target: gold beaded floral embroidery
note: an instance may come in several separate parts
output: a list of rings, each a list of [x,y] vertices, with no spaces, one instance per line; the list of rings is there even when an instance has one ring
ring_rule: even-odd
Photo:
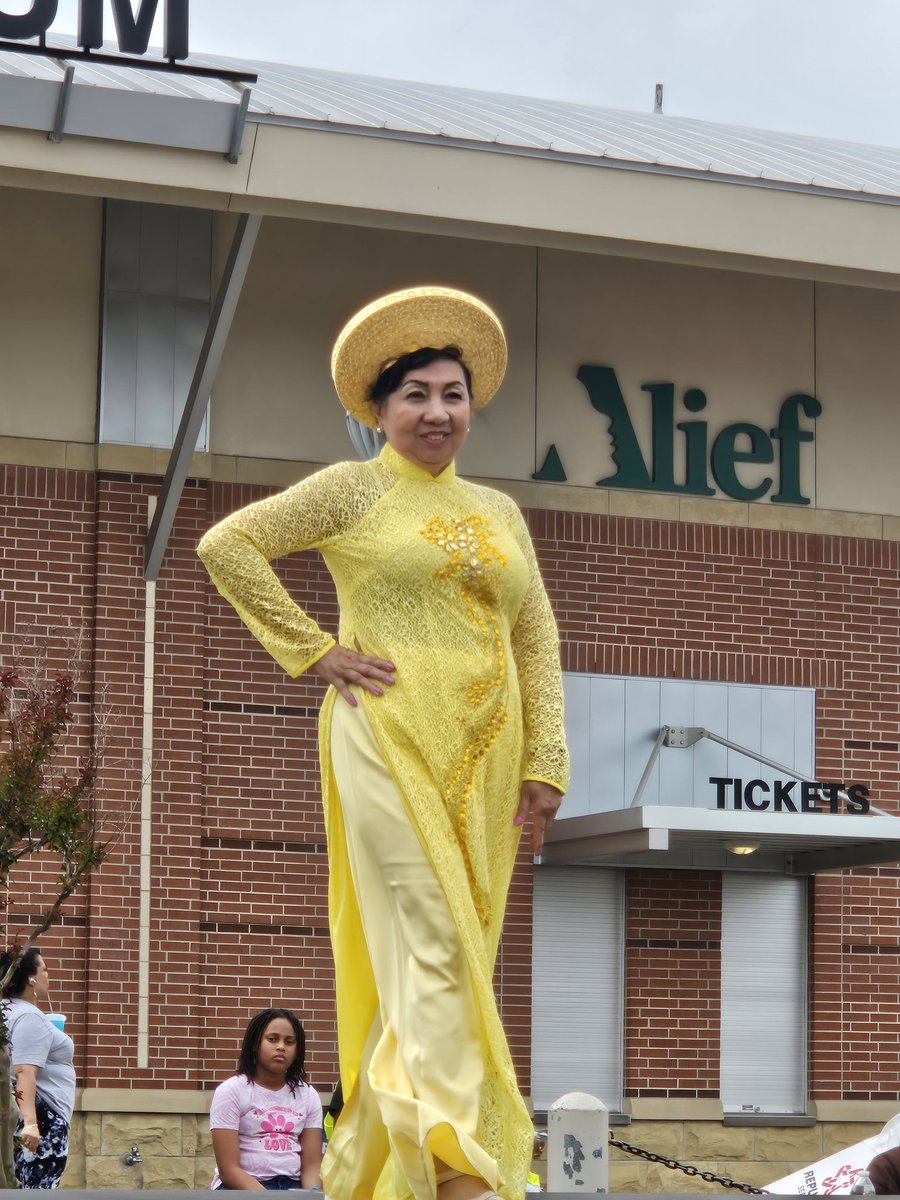
[[[450,561],[436,571],[436,578],[446,580],[458,577],[463,593],[493,602],[496,594],[491,582],[497,568],[507,567],[507,559],[490,541],[494,534],[490,523],[480,516],[473,515],[450,522],[435,516],[428,521],[421,532],[427,541],[447,551]]]
[[[494,532],[489,522],[476,514],[450,522],[434,516],[421,531],[426,540],[446,551],[450,560],[435,571],[435,578],[448,582],[456,580],[469,618],[485,637],[486,649],[494,664],[493,678],[470,683],[464,696],[470,705],[481,705],[500,689],[506,677],[506,660],[501,630],[496,614],[498,575],[507,565],[507,559],[491,541]],[[444,799],[451,817],[455,818],[457,834],[478,913],[483,924],[487,925],[491,918],[491,902],[486,886],[475,877],[468,845],[469,806],[478,764],[491,749],[508,720],[505,703],[498,697],[498,703],[483,725],[478,735],[467,744],[453,779],[445,790]]]

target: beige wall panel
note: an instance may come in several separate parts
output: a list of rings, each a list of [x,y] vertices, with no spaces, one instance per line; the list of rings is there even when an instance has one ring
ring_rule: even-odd
[[[122,181],[148,185],[154,189],[174,189],[192,196],[188,203],[199,203],[199,197],[190,193],[210,193],[208,207],[220,208],[224,197],[245,191],[256,126],[250,126],[245,134],[240,161],[234,166],[217,153],[170,148],[67,135],[60,144],[51,144],[43,133],[6,128],[0,129],[0,177],[5,168],[59,176],[59,190],[93,188],[98,180]],[[140,198],[152,200],[149,191]]]
[[[355,456],[330,376],[330,356],[335,337],[347,319],[361,306],[389,290],[431,281],[476,292],[498,311],[511,345],[510,367],[500,394],[486,410],[474,415],[472,435],[459,460],[462,473],[499,478],[529,478],[534,468],[534,250],[512,246],[268,218],[263,223],[214,394],[211,419],[211,450],[216,454],[331,462]]]
[[[821,438],[817,462],[819,504],[822,508],[900,515],[900,305],[900,296],[875,290],[816,285],[818,392],[826,414],[833,414],[828,423],[828,435]]]
[[[542,250],[539,261],[538,368],[538,456],[541,460],[552,442],[556,446],[571,484],[589,486],[615,473],[608,417],[595,411],[575,372],[582,363],[614,367],[647,467],[651,470],[651,399],[641,385],[669,381],[675,383],[675,421],[707,420],[709,449],[722,427],[739,421],[755,424],[767,432],[777,424],[781,402],[793,392],[813,392],[813,332],[812,285],[807,282],[656,263]],[[738,464],[738,480],[750,488],[768,476],[775,482],[760,504],[767,504],[778,483],[776,446],[774,464]],[[801,447],[801,491],[815,503],[815,443]],[[687,413],[681,402],[687,388],[700,388],[707,396],[707,407],[698,413]],[[685,435],[674,431],[675,482],[684,479]],[[801,417],[802,428],[812,428],[812,422]]]
[[[0,406],[0,436],[93,442],[96,418],[102,212],[100,199],[0,188],[0,229],[3,241],[2,286],[0,290],[0,360],[3,366],[3,402]]]

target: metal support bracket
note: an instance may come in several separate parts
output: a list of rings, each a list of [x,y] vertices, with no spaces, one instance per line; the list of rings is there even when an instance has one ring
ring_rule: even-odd
[[[666,739],[668,727],[663,726],[659,732],[647,763],[631,802],[631,807],[636,807],[639,803],[660,753],[662,747]]]
[[[239,220],[229,255],[210,316],[208,327],[188,394],[145,547],[145,580],[157,580],[189,469],[192,456],[221,361],[262,219],[258,214],[242,214]]]
[[[807,782],[819,782],[812,777],[765,756],[754,750],[731,741],[703,727],[662,726],[660,730],[646,766],[631,803],[632,807],[637,806],[649,779],[663,745],[672,748],[689,748],[705,738],[759,762],[792,778]],[[874,805],[870,805],[870,811],[877,815],[892,815]],[[847,795],[843,792],[838,794]]]
[[[239,160],[243,135],[245,129],[251,94],[251,88],[238,84],[234,85],[240,89],[240,100],[236,108],[232,131],[232,135],[229,149],[225,156],[226,161],[233,165],[237,164]]]
[[[48,135],[48,139],[51,143],[58,144],[63,140],[68,113],[70,105],[75,75],[75,67],[71,64],[57,59],[58,65],[65,71],[60,87],[53,129]]]

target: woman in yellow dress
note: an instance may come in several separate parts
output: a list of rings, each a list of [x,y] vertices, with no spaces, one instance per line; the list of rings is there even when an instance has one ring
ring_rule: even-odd
[[[475,297],[447,288],[425,287],[392,294],[367,306],[348,323],[335,345],[331,368],[339,397],[352,417],[383,432],[386,443],[378,459],[330,466],[284,492],[232,514],[205,535],[198,550],[215,584],[264,646],[292,677],[310,669],[329,684],[320,719],[320,751],[330,869],[329,912],[335,961],[340,1065],[345,1104],[324,1161],[323,1181],[330,1200],[522,1200],[534,1133],[517,1084],[491,981],[520,829],[529,820],[535,853],[558,807],[568,781],[557,632],[525,524],[515,504],[502,493],[457,478],[453,460],[468,434],[471,412],[489,402],[506,372],[506,343],[496,315]],[[341,610],[337,642],[291,600],[268,563],[308,547],[320,550],[335,582]]]

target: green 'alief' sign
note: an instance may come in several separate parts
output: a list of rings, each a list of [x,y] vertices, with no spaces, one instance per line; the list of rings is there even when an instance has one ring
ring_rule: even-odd
[[[596,481],[599,486],[706,496],[716,494],[709,482],[709,471],[722,493],[741,501],[756,501],[777,487],[770,497],[771,503],[807,505],[811,502],[800,490],[800,445],[814,442],[814,431],[800,427],[801,415],[814,420],[823,408],[817,398],[800,392],[782,401],[777,427],[767,431],[753,423],[739,422],[724,426],[709,446],[708,422],[701,420],[675,420],[675,385],[670,382],[644,384],[642,388],[651,398],[652,430],[650,465],[645,461],[613,367],[582,364],[577,373],[594,409],[608,418],[615,473]],[[532,477],[537,480],[564,482],[567,476],[555,445],[551,445],[542,467]],[[769,474],[750,487],[739,478],[739,464],[774,464],[777,458],[776,478]],[[687,413],[699,413],[708,405],[705,393],[692,387],[684,392],[681,402]],[[683,435],[683,482],[676,482],[675,430]]]

